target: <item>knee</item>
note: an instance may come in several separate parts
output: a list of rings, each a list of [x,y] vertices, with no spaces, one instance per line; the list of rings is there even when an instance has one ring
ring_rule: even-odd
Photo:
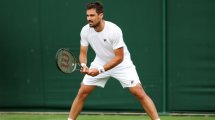
[[[86,99],[89,94],[88,92],[84,91],[79,91],[77,97],[80,99]]]
[[[82,85],[80,88],[76,97],[76,99],[83,100],[85,100],[90,93],[97,87],[93,86],[86,86]]]
[[[143,92],[136,92],[132,94],[139,100],[143,100],[148,96]]]
[[[143,99],[147,98],[147,94],[145,92],[142,88],[138,88],[130,91],[138,100],[145,100]]]

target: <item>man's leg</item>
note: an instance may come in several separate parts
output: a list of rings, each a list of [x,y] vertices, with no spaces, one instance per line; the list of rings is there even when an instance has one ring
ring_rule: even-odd
[[[72,107],[71,105],[71,109],[69,115],[69,119],[72,120],[76,120],[76,119],[81,111],[83,107],[85,101],[88,95],[94,90],[96,86],[92,86],[82,85],[81,86],[77,95],[74,101],[73,102]]]
[[[130,87],[129,89],[132,94],[138,99],[142,106],[148,114],[151,119],[154,120],[160,120],[155,106],[153,102],[150,97],[146,94],[141,85],[142,84],[138,84],[134,87]]]

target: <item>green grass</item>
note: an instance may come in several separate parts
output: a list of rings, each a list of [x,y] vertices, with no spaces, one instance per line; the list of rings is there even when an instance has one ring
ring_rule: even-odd
[[[0,120],[67,120],[68,115],[62,114],[25,114],[5,113],[0,113]],[[77,120],[150,120],[148,116],[142,116],[136,115],[138,116],[124,115],[80,115]],[[215,120],[215,116],[161,116],[161,120]]]

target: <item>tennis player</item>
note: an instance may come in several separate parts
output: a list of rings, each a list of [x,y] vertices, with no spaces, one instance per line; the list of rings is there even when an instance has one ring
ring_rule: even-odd
[[[72,104],[68,120],[76,120],[83,107],[85,101],[87,97],[97,86],[101,87],[105,87],[105,85],[109,78],[112,77],[118,80],[121,84],[123,88],[128,88],[130,91],[139,101],[152,120],[160,120],[155,106],[153,102],[150,98],[145,92],[141,85],[136,69],[130,57],[130,54],[123,40],[123,35],[121,30],[118,26],[111,22],[103,20],[104,13],[102,4],[100,2],[88,3],[86,12],[88,24],[83,27],[80,34],[81,36],[80,56],[79,57],[82,68],[80,73],[86,74],[82,82],[81,86],[77,95],[75,99]],[[87,66],[87,53],[89,44],[95,52],[96,56],[93,62],[91,64],[89,69]]]

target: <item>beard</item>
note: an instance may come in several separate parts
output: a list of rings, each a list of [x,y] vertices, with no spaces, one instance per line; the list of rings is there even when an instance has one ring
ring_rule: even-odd
[[[93,23],[92,21],[88,21],[88,23],[91,28],[95,28],[99,26],[100,24],[100,22],[98,22],[94,24]]]

